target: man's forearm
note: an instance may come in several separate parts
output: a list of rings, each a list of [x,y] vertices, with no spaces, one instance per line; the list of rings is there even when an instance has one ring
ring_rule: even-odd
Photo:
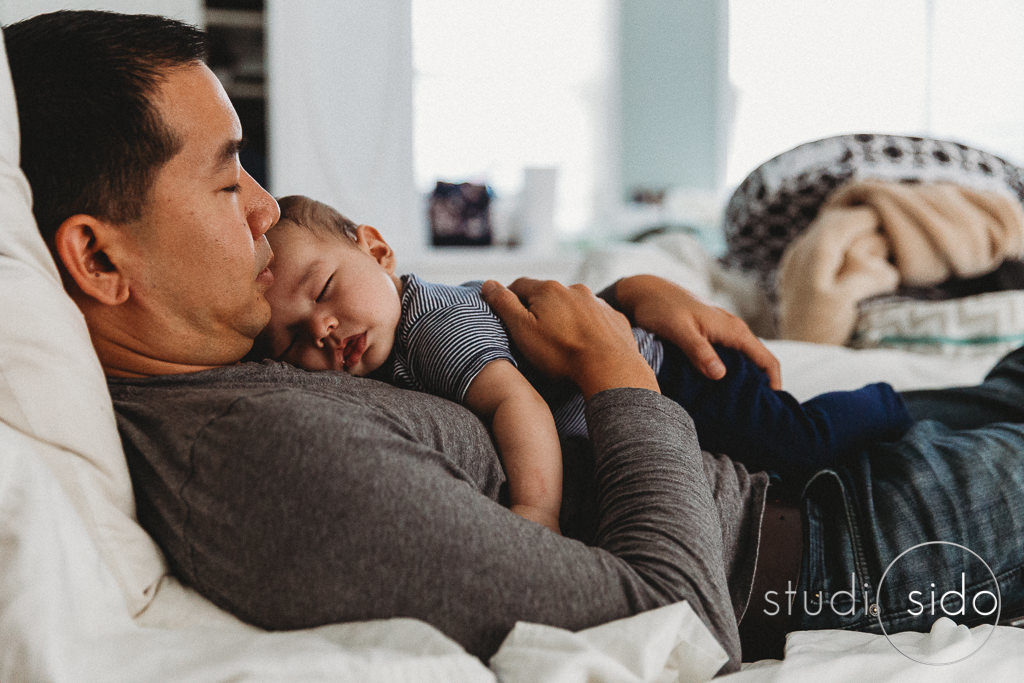
[[[720,521],[703,468],[700,450],[690,417],[677,405],[659,395],[638,390],[622,389],[599,393],[587,404],[587,419],[595,454],[600,517],[596,545],[625,560],[646,586],[670,600],[687,600],[730,655],[729,669],[738,665],[740,652],[738,630],[727,586]]]

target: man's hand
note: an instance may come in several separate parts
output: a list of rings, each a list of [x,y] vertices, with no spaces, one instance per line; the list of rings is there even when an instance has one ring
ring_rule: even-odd
[[[721,379],[725,374],[725,368],[712,346],[715,342],[738,350],[746,355],[767,374],[772,389],[781,390],[781,373],[778,361],[741,319],[723,309],[705,304],[681,287],[665,279],[650,275],[640,275],[621,279],[616,286],[615,293],[620,305],[637,325],[671,342],[681,349],[700,371],[711,379]]]
[[[556,377],[568,377],[578,385],[585,398],[605,389],[620,387],[637,387],[658,391],[657,380],[652,370],[639,353],[627,319],[593,294],[583,285],[564,286],[557,282],[519,278],[507,289],[497,282],[487,281],[480,293],[506,325],[513,342],[532,364],[546,374]]]

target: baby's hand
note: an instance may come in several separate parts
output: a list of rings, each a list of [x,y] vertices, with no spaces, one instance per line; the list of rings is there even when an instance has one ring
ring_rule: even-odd
[[[558,511],[546,510],[540,507],[522,504],[513,504],[510,508],[512,512],[526,519],[542,525],[553,531],[557,534],[561,534],[558,522]]]

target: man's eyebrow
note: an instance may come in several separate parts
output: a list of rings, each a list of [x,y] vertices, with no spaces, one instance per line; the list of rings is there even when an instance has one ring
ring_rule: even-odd
[[[239,152],[243,149],[247,142],[245,138],[234,139],[229,140],[222,145],[215,157],[213,169],[215,173],[225,168],[234,162]]]

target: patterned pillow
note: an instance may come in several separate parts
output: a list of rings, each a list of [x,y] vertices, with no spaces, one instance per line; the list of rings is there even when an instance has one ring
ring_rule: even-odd
[[[849,345],[855,348],[891,348],[957,357],[992,356],[1006,353],[1024,345],[1024,290],[1007,290],[936,301],[930,301],[897,297],[883,297],[863,302],[860,307],[857,324]]]
[[[774,273],[787,245],[814,220],[819,208],[834,189],[850,180],[872,178],[913,182],[952,182],[983,190],[1009,191],[1024,202],[1024,170],[994,155],[959,143],[930,138],[885,134],[851,134],[827,138],[803,144],[771,159],[752,171],[733,193],[726,207],[724,229],[727,248],[723,261],[727,266],[753,272],[771,292]]]

